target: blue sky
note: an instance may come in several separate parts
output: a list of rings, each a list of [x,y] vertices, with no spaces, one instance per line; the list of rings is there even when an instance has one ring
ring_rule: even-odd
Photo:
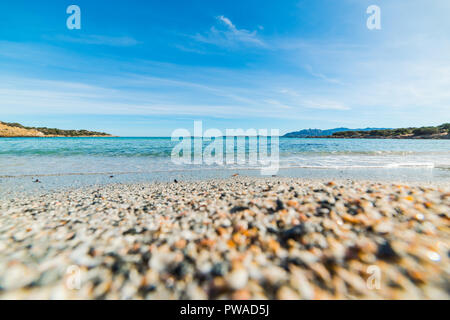
[[[176,128],[192,129],[194,120],[203,120],[205,128],[278,128],[283,133],[304,128],[363,127],[392,127],[434,125],[450,121],[450,0],[389,0],[205,1],[109,1],[103,0],[37,1],[0,2],[0,120],[20,122],[26,125],[98,130],[125,136],[168,136]],[[81,9],[82,30],[68,30],[66,26],[66,7],[76,3]],[[367,30],[367,7],[373,3],[381,8],[382,30]]]

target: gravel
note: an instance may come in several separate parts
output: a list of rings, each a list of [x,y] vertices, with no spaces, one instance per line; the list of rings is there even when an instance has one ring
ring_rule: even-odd
[[[15,199],[0,200],[0,299],[450,299],[450,294],[450,223],[450,189],[448,185],[430,186],[384,183],[341,181],[328,182],[298,179],[233,177],[229,179],[190,182],[135,184],[112,184]]]

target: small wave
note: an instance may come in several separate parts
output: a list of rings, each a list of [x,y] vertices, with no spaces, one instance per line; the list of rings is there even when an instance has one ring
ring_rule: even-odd
[[[435,167],[434,163],[429,162],[425,162],[423,163],[396,163],[388,164],[387,167],[392,168],[399,168],[416,167],[433,168]]]
[[[387,164],[363,165],[334,165],[330,164],[326,165],[319,165],[321,164],[315,165],[288,165],[280,166],[281,169],[297,168],[314,169],[362,169],[366,168],[383,169],[407,168],[435,168],[434,163],[405,163],[401,164],[395,163],[391,163]]]
[[[435,168],[437,169],[450,170],[450,164],[435,164]]]
[[[72,172],[50,173],[25,174],[9,175],[2,175],[0,178],[18,178],[41,177],[51,177],[74,176],[112,175],[143,174],[161,173],[182,172],[189,172],[209,170],[225,170],[229,171],[236,170],[250,170],[252,171],[267,168],[267,166],[236,166],[217,166],[213,167],[207,166],[201,166],[193,168],[181,167],[183,168],[165,168],[152,170],[134,171],[122,171],[100,172]],[[432,163],[388,163],[390,164],[378,165],[280,165],[278,169],[306,169],[325,170],[366,169],[388,169],[411,168],[415,168],[430,169],[434,168],[449,169],[450,171],[450,166],[442,166],[437,167]]]

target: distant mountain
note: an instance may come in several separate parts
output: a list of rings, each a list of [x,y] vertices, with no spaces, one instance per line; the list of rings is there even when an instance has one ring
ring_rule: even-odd
[[[314,129],[308,129],[286,134],[284,137],[295,138],[303,138],[307,137],[322,138],[346,138],[369,139],[450,139],[450,123],[445,123],[438,126],[421,127],[419,128],[414,127],[393,129],[379,128],[352,129],[344,128],[338,128],[326,130]]]
[[[318,129],[306,129],[298,131],[285,134],[284,137],[295,138],[315,137],[324,136],[331,136],[335,133],[339,132],[354,131],[366,131],[381,130],[385,130],[388,128],[374,128],[356,129],[352,129],[346,128],[340,127],[342,128],[337,128],[324,130]]]

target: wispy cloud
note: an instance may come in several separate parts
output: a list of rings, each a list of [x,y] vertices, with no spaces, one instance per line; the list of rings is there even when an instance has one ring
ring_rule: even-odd
[[[52,40],[84,44],[91,45],[115,46],[118,47],[126,47],[138,45],[140,42],[133,38],[132,37],[124,36],[117,37],[100,35],[89,35],[74,37],[76,36],[70,36],[60,35],[52,38]],[[51,39],[48,36],[47,39]]]
[[[109,81],[105,77],[100,81],[93,78],[93,84],[77,82],[47,80],[19,77],[0,78],[0,94],[2,98],[2,103],[0,107],[0,115],[21,114],[80,114],[131,115],[167,115],[178,116],[182,115],[199,116],[208,115],[212,117],[234,118],[245,117],[263,117],[286,119],[304,119],[305,114],[300,111],[307,109],[326,109],[341,110],[331,103],[322,103],[317,97],[309,96],[296,101],[286,99],[283,95],[273,91],[267,90],[267,94],[262,94],[257,90],[245,90],[240,92],[238,88],[226,88],[215,85],[209,86],[205,84],[160,78],[144,77],[136,75],[123,75],[120,86],[115,86],[115,80]],[[161,94],[160,91],[173,93],[171,95]],[[293,102],[292,106],[286,102]]]
[[[185,46],[180,44],[176,44],[173,46],[180,50],[186,52],[199,54],[203,55],[206,54],[206,51],[198,49],[191,47]]]
[[[313,94],[301,94],[291,89],[284,88],[278,91],[281,93],[280,98],[287,104],[291,106],[290,108],[294,108],[298,110],[305,109],[329,110],[344,111],[352,109],[343,103],[330,99],[325,98],[320,96],[316,96]]]
[[[329,77],[319,72],[314,71],[314,69],[309,65],[305,65],[305,68],[312,76],[330,83],[338,84],[342,84],[342,82],[340,80]]]
[[[223,47],[227,47],[232,48],[241,45],[261,47],[264,47],[265,45],[264,41],[259,38],[256,30],[254,31],[250,31],[243,29],[238,29],[229,18],[222,15],[217,17],[216,16],[217,24],[211,27],[209,31],[202,34],[197,34],[192,38],[199,42],[211,44]]]

